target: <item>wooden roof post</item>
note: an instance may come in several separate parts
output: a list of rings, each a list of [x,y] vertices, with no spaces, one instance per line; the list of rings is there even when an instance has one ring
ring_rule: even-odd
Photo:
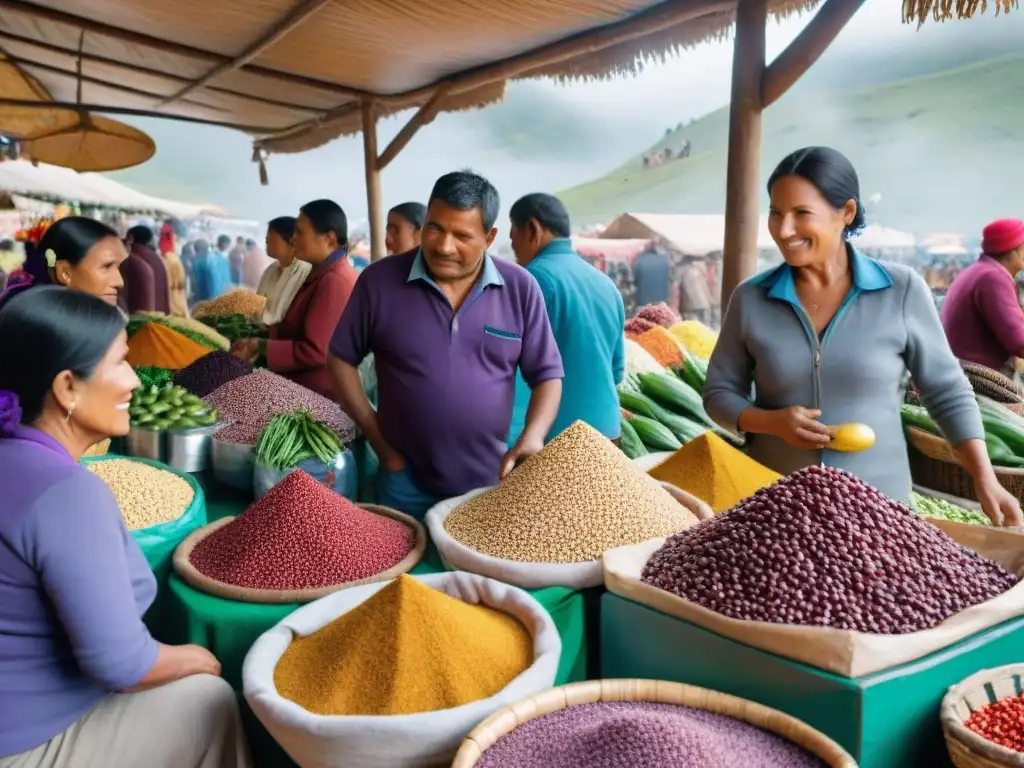
[[[376,126],[377,120],[374,101],[365,97],[361,102],[362,116],[362,131],[364,147],[365,176],[371,251],[371,260],[376,261],[386,255],[385,240],[385,215],[383,207],[381,180],[378,168],[378,151]]]
[[[760,172],[762,141],[762,80],[765,68],[767,0],[738,0],[732,78],[729,130],[722,287],[722,305],[724,310],[732,293],[739,283],[756,271],[760,189]]]

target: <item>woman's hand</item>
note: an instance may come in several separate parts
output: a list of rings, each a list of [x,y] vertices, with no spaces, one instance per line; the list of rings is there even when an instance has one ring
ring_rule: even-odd
[[[977,496],[984,512],[990,519],[995,526],[1014,527],[1024,524],[1020,502],[993,477],[981,484],[976,484]]]
[[[806,450],[820,450],[826,447],[832,438],[828,428],[817,420],[821,415],[821,411],[800,406],[794,406],[765,412],[765,433],[778,437],[794,448]]]
[[[187,671],[186,676],[197,674],[208,674],[220,677],[221,671],[221,665],[217,658],[206,648],[196,645],[187,645],[182,647],[183,654],[187,654],[184,659]]]
[[[250,364],[254,364],[259,352],[259,340],[254,338],[243,338],[235,341],[231,346],[231,353]]]

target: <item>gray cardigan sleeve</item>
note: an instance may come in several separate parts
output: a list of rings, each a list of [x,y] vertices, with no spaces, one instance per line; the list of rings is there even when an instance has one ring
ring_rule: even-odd
[[[721,330],[709,363],[703,398],[704,408],[714,421],[724,428],[739,434],[738,421],[741,413],[753,404],[751,398],[753,381],[754,361],[748,350],[744,336],[743,303],[744,286],[742,284],[732,295],[724,316]]]
[[[921,400],[951,445],[955,446],[969,439],[984,439],[985,435],[978,406],[971,385],[951,350],[929,289],[921,276],[908,270],[909,278],[903,302],[903,311],[907,334],[905,362],[921,395]]]

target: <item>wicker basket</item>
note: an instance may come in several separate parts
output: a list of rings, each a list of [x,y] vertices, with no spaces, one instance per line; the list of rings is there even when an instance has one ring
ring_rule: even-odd
[[[987,740],[965,727],[964,723],[973,711],[1003,698],[1020,695],[1024,684],[1024,664],[1014,664],[978,672],[949,688],[943,699],[940,714],[946,745],[953,764],[959,768],[1024,768],[1024,754],[1001,746]]]
[[[908,454],[912,476],[914,483],[940,492],[967,499],[978,500],[971,476],[961,464],[955,452],[945,439],[909,425],[906,429],[908,441]],[[1024,468],[1013,468],[995,467],[994,471],[999,482],[1019,500],[1024,500]]]
[[[615,701],[645,701],[687,706],[735,718],[781,736],[817,756],[831,768],[857,768],[857,763],[841,746],[809,725],[780,711],[734,696],[702,688],[674,682],[637,679],[609,679],[582,682],[549,689],[496,712],[477,726],[463,742],[451,768],[474,768],[486,750],[519,725],[540,716],[581,704]]]

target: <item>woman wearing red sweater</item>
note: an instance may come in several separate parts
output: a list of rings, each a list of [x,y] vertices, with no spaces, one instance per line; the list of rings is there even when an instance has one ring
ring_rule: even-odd
[[[281,322],[271,328],[269,340],[241,339],[232,346],[235,354],[252,362],[264,356],[268,368],[324,396],[335,399],[330,375],[326,367],[329,342],[348,301],[357,276],[348,259],[347,217],[341,207],[331,200],[322,199],[308,203],[300,209],[293,242],[297,258],[312,264],[312,269]]]
[[[1016,274],[1024,269],[1024,220],[1004,219],[992,223],[983,229],[982,254],[978,261],[959,274],[950,287],[942,306],[941,319],[953,353],[960,359],[1013,375],[1013,357],[1024,358],[1024,315],[1019,304],[1015,279]]]

